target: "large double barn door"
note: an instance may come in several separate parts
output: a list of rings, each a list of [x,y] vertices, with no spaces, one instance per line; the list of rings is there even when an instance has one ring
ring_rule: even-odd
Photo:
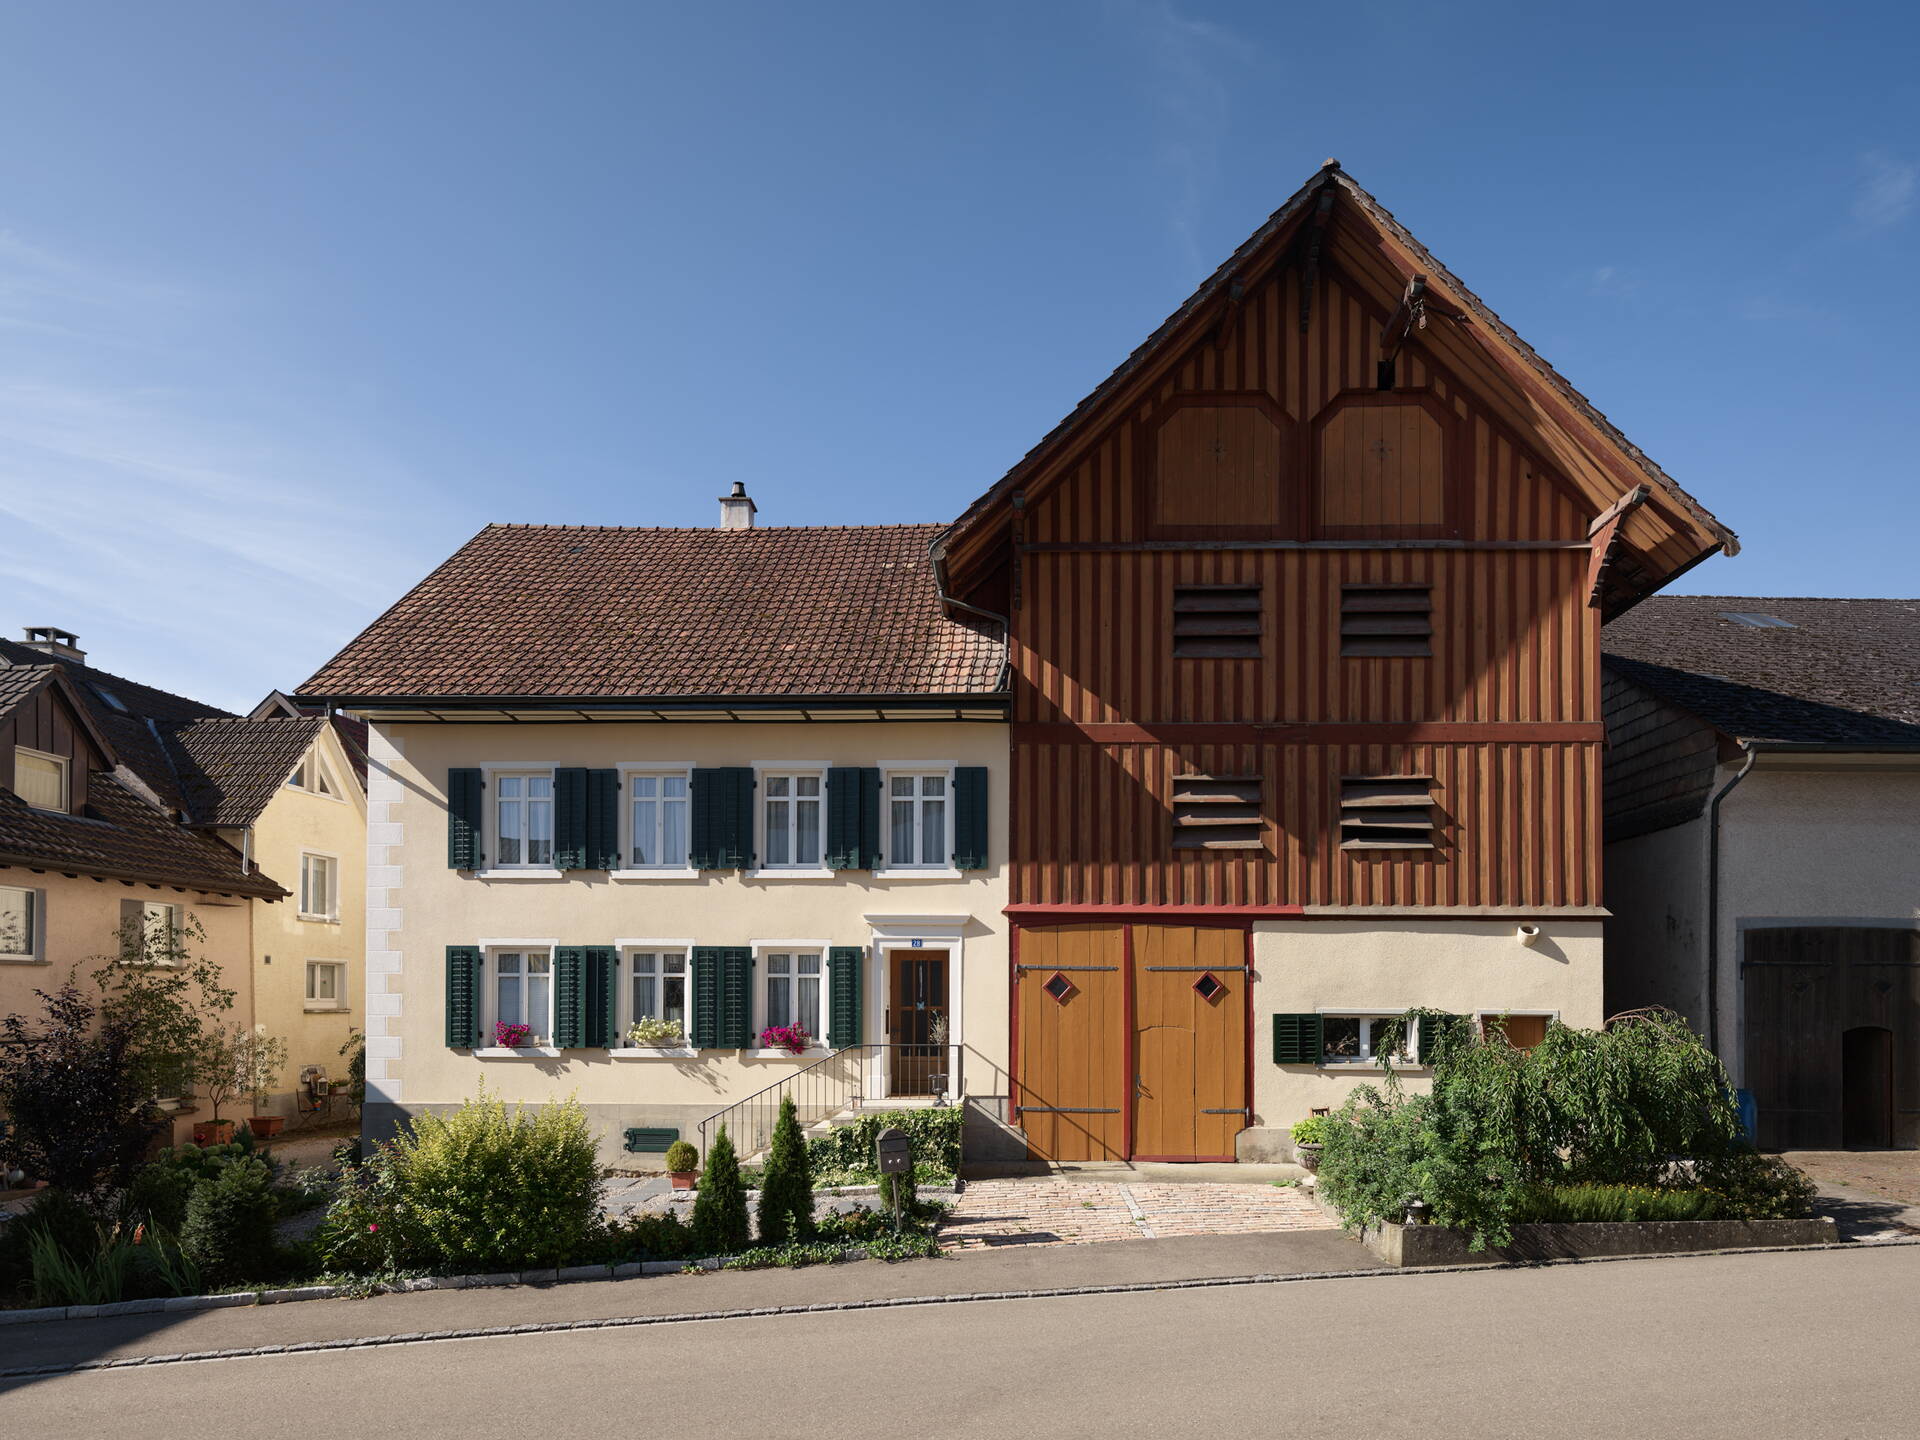
[[[1031,928],[1021,930],[1016,1002],[1016,1103],[1032,1157],[1063,1161],[1138,1159],[1186,1160],[1232,1159],[1235,1134],[1248,1123],[1247,1032],[1249,1009],[1246,932],[1236,927],[1090,924]]]

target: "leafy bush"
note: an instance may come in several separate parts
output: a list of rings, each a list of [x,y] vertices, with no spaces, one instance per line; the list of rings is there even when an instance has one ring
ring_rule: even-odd
[[[189,1198],[180,1235],[181,1249],[212,1285],[219,1286],[269,1278],[274,1268],[274,1228],[278,1209],[271,1188],[271,1171],[262,1161],[249,1158],[226,1165],[216,1176],[196,1182]]]
[[[878,1178],[878,1198],[882,1206],[890,1211],[896,1205],[896,1191],[898,1191],[898,1204],[903,1213],[918,1205],[916,1177],[910,1172],[902,1174],[880,1174]]]
[[[63,1252],[78,1255],[97,1243],[98,1223],[92,1212],[73,1195],[55,1188],[42,1191],[20,1215],[0,1225],[0,1300],[20,1298],[33,1279],[32,1255],[36,1238],[46,1234]]]
[[[145,1221],[176,1232],[184,1225],[187,1204],[195,1184],[215,1178],[231,1165],[249,1161],[267,1166],[270,1180],[274,1179],[279,1163],[260,1153],[249,1132],[242,1132],[243,1138],[224,1144],[204,1147],[189,1143],[163,1149],[135,1174],[121,1201],[119,1215],[128,1227]]]
[[[790,1095],[782,1098],[761,1186],[758,1207],[758,1231],[761,1244],[777,1246],[793,1240],[806,1240],[813,1234],[815,1201],[809,1173],[809,1153],[798,1123],[795,1104]]]
[[[702,1254],[731,1253],[746,1246],[750,1238],[749,1219],[744,1187],[735,1150],[723,1122],[708,1153],[699,1182],[692,1217],[692,1229]]]
[[[627,1037],[634,1045],[642,1047],[664,1047],[681,1045],[686,1037],[683,1026],[679,1020],[650,1016],[641,1018],[628,1028]]]
[[[1581,1184],[1526,1190],[1516,1195],[1510,1212],[1512,1223],[1690,1221],[1720,1218],[1724,1201],[1713,1192],[1699,1188],[1672,1188],[1635,1185]]]
[[[1776,1156],[1765,1156],[1744,1145],[1720,1156],[1701,1159],[1694,1168],[1699,1185],[1719,1198],[1728,1216],[1743,1219],[1796,1219],[1809,1217],[1818,1188],[1807,1175]]]
[[[670,1145],[665,1153],[664,1161],[666,1169],[669,1173],[686,1174],[696,1171],[700,1165],[699,1151],[690,1143],[684,1140],[676,1140]]]
[[[1291,1128],[1291,1137],[1295,1145],[1321,1144],[1333,1123],[1329,1116],[1311,1116],[1294,1124]]]
[[[103,962],[91,975],[102,996],[100,1011],[103,1022],[128,1033],[141,1088],[148,1098],[189,1095],[204,1060],[204,1048],[210,1031],[234,1005],[235,991],[221,984],[222,967],[195,950],[206,938],[198,920],[189,919],[182,927],[149,926],[138,916],[128,918],[118,930],[116,955],[96,957]]]
[[[384,1145],[365,1161],[343,1172],[335,1199],[313,1239],[315,1253],[326,1268],[346,1274],[387,1275],[432,1265],[433,1257],[405,1201],[401,1176],[393,1154]]]
[[[932,1107],[924,1109],[865,1113],[854,1123],[836,1128],[808,1142],[810,1168],[817,1186],[826,1187],[830,1184],[873,1183],[876,1178],[875,1141],[882,1130],[896,1127],[908,1135],[918,1182],[934,1183],[929,1177],[939,1175],[950,1181],[960,1168],[963,1110],[959,1107]]]
[[[630,1214],[625,1220],[611,1223],[607,1228],[608,1243],[605,1257],[608,1263],[687,1259],[701,1253],[696,1245],[693,1228],[673,1213]]]

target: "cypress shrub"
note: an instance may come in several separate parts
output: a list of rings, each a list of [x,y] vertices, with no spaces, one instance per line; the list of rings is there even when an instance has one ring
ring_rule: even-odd
[[[814,1232],[814,1199],[807,1146],[797,1120],[797,1111],[791,1096],[783,1097],[763,1178],[758,1207],[759,1243],[764,1246],[779,1246],[795,1240],[808,1240]]]
[[[736,1153],[723,1122],[706,1157],[693,1209],[692,1224],[698,1245],[709,1254],[730,1254],[747,1246],[750,1238],[750,1224],[744,1186]]]
[[[179,1247],[211,1286],[223,1286],[267,1277],[274,1260],[274,1228],[277,1210],[268,1166],[256,1160],[246,1160],[224,1166],[217,1175],[196,1184],[188,1200]]]

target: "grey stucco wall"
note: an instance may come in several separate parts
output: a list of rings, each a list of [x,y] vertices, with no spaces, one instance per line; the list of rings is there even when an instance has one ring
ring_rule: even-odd
[[[1610,916],[1605,923],[1606,1010],[1609,1015],[1657,1004],[1677,1010],[1697,1028],[1704,1027],[1706,1008],[1706,820],[1696,820],[1608,845],[1605,850],[1605,897]]]

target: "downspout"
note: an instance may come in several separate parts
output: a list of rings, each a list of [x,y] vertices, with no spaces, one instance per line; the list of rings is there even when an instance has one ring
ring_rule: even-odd
[[[1009,617],[960,600],[948,591],[941,543],[945,538],[944,532],[929,545],[929,556],[938,599],[944,604],[995,622],[1000,626],[1003,642],[1003,661],[996,688],[1002,692],[1008,689],[1010,674],[1010,652],[1006,649],[1012,627]]]
[[[1719,894],[1720,808],[1723,801],[1741,782],[1753,767],[1758,752],[1750,741],[1738,742],[1746,756],[1741,768],[1720,787],[1711,798],[1708,809],[1709,825],[1707,947],[1707,985],[1706,1044],[1717,1055],[1719,971]]]

